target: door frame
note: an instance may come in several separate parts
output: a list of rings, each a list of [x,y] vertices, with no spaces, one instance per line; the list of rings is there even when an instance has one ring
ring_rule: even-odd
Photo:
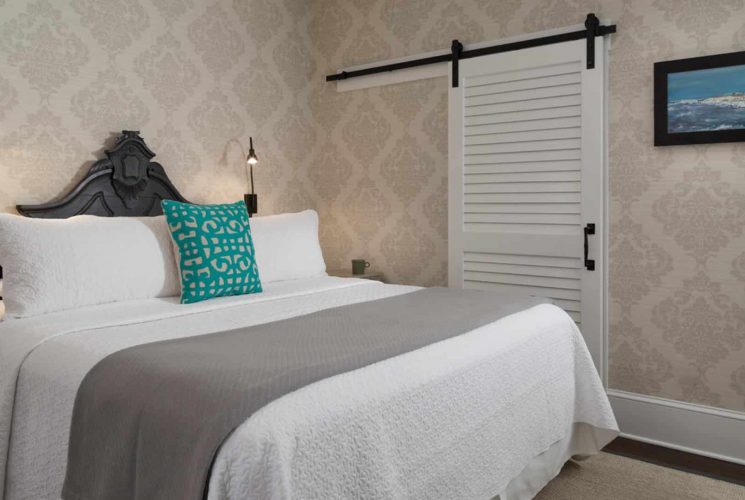
[[[596,234],[593,243],[601,246],[595,252],[602,257],[601,278],[601,295],[599,302],[602,308],[600,342],[597,360],[599,364],[598,371],[604,386],[608,390],[608,357],[609,305],[609,257],[608,253],[609,237],[609,210],[610,206],[608,177],[609,139],[609,84],[608,71],[609,41],[607,37],[597,37],[595,41],[595,51],[596,67],[592,71],[597,71],[597,77],[601,78],[602,105],[600,122],[603,128],[600,138],[600,151],[598,156],[602,159],[598,173],[601,177],[602,192],[600,202],[601,218],[598,222],[599,230]],[[458,169],[464,158],[456,159],[450,151],[463,151],[463,117],[460,100],[451,98],[461,93],[464,87],[461,83],[458,88],[452,88],[448,79],[448,228],[463,226],[463,211],[450,209],[453,203],[462,206],[463,202],[461,185],[464,180],[453,175]],[[448,245],[448,262],[461,257],[463,248],[450,241]],[[448,282],[462,282],[462,271],[448,265]],[[452,74],[452,62],[447,64],[448,74]]]

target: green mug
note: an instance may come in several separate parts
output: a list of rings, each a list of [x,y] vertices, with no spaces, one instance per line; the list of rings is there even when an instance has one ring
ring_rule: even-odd
[[[355,275],[360,275],[365,273],[366,268],[370,267],[370,263],[363,259],[352,259],[352,273]]]

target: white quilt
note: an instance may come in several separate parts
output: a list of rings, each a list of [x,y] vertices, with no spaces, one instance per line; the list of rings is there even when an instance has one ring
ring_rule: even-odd
[[[218,453],[208,493],[211,500],[257,498],[490,498],[500,493],[528,462],[564,437],[574,422],[583,422],[600,429],[617,430],[615,419],[580,333],[567,314],[552,305],[541,305],[466,334],[370,366],[318,382],[274,401],[252,416],[232,434]],[[178,305],[174,299],[156,299],[100,306],[0,323],[0,471],[5,470],[5,499],[58,499],[64,475],[70,416],[77,387],[88,370],[109,353],[141,343],[209,333],[286,318],[334,306],[382,298],[416,290],[412,287],[385,285],[374,282],[326,277],[269,284],[265,294],[219,299],[189,306]]]

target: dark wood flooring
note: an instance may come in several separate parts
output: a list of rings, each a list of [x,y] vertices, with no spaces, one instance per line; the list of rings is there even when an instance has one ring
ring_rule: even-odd
[[[603,451],[651,463],[717,479],[745,486],[745,466],[729,462],[641,442],[625,438],[619,437],[605,447]]]

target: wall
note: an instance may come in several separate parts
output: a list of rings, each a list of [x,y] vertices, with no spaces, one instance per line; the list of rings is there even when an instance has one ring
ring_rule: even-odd
[[[198,202],[236,200],[247,189],[241,147],[254,134],[261,163],[256,172],[262,214],[318,206],[322,219],[322,242],[330,267],[346,266],[350,257],[367,257],[394,282],[443,284],[446,276],[447,81],[443,78],[340,94],[322,76],[341,67],[448,47],[451,38],[475,42],[579,23],[590,10],[619,24],[611,49],[611,112],[610,383],[613,388],[745,411],[745,146],[723,145],[653,148],[651,68],[654,61],[742,49],[745,44],[745,0],[527,0],[405,0],[212,0],[0,0],[0,210],[11,211],[16,203],[45,202],[73,184],[100,154],[103,142],[122,129],[139,129],[186,197]]]
[[[323,242],[327,258],[333,266],[345,265],[351,257],[364,256],[396,283],[443,284],[446,280],[446,186],[447,82],[442,78],[337,94],[333,84],[323,84],[322,76],[348,66],[448,47],[450,39],[477,42],[581,23],[590,10],[617,23],[620,32],[613,36],[610,60],[610,299],[610,382],[611,388],[743,411],[745,407],[745,146],[731,144],[658,148],[652,145],[652,65],[655,61],[740,50],[745,46],[745,2],[741,0],[602,0],[461,0],[457,3],[444,0],[378,0],[358,1],[326,0],[312,3],[311,33],[316,66],[312,110],[318,126],[319,153],[313,159],[310,177],[322,202]]]
[[[138,129],[185,197],[198,202],[235,201],[248,189],[241,146],[248,147],[248,136],[253,134],[261,162],[255,172],[262,213],[301,209],[313,205],[306,188],[307,151],[312,145],[315,136],[310,124],[310,77],[314,69],[310,53],[309,31],[310,9],[306,0],[29,0],[0,0],[0,211],[12,211],[15,204],[45,202],[70,188],[121,129]]]

